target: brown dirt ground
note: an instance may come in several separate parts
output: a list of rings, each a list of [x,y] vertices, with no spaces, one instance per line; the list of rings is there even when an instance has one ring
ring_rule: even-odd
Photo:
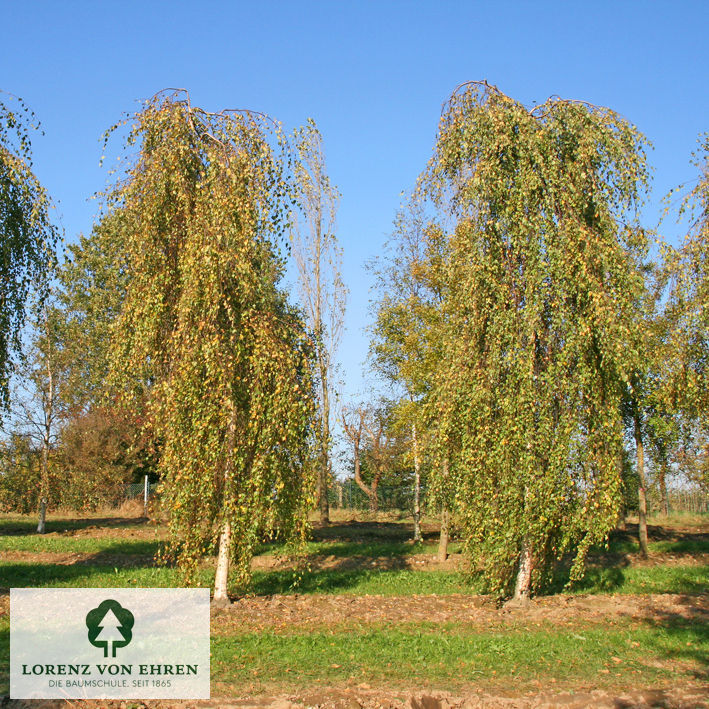
[[[513,691],[496,693],[476,692],[459,697],[445,692],[390,693],[371,688],[367,684],[354,688],[324,688],[296,695],[265,696],[258,699],[216,696],[209,700],[191,701],[164,700],[147,703],[136,701],[38,701],[6,700],[0,706],[27,709],[64,709],[71,707],[90,709],[193,709],[205,707],[223,709],[302,709],[306,707],[316,709],[584,709],[590,707],[601,709],[696,709],[709,707],[708,691],[706,687],[692,686],[645,689],[635,688],[616,690],[592,688],[578,692],[529,691],[522,694]]]
[[[321,569],[353,570],[360,569],[434,571],[449,571],[465,569],[465,562],[461,554],[450,554],[446,562],[439,562],[434,554],[412,554],[404,556],[370,557],[345,557],[329,555],[308,555],[307,560],[308,567],[314,571]],[[99,552],[53,552],[3,551],[2,560],[28,563],[91,566],[98,564],[121,568],[149,566],[154,563],[152,555]],[[647,560],[636,554],[589,555],[587,562],[589,566],[628,566],[643,567],[665,565],[709,565],[709,553],[653,553]],[[252,570],[281,570],[294,568],[294,561],[271,555],[253,557]],[[205,567],[214,565],[211,559],[204,562]]]
[[[312,630],[353,625],[386,625],[402,623],[459,623],[488,630],[514,625],[534,626],[539,624],[568,625],[600,623],[624,619],[635,621],[682,619],[702,624],[709,624],[709,595],[661,594],[607,596],[603,595],[562,595],[536,598],[523,606],[506,605],[499,608],[492,598],[468,594],[395,596],[311,595],[294,594],[262,597],[245,597],[232,603],[228,607],[212,609],[212,633],[219,634],[265,630]],[[9,593],[0,594],[0,617],[9,613]]]
[[[270,597],[245,597],[222,609],[213,609],[214,633],[224,634],[270,629],[275,630],[304,629],[365,624],[430,623],[459,623],[488,630],[509,625],[534,625],[545,623],[556,625],[574,625],[582,623],[606,623],[614,619],[627,619],[636,621],[682,619],[704,624],[709,623],[709,595],[659,594],[604,596],[584,595],[543,597],[534,599],[524,606],[507,605],[499,608],[492,599],[483,596],[454,594],[450,595],[416,595],[407,597],[328,595],[278,595]]]

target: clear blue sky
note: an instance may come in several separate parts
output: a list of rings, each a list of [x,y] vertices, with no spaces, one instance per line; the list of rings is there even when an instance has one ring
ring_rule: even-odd
[[[368,319],[369,279],[362,264],[377,253],[389,233],[402,190],[409,190],[431,153],[441,106],[455,86],[463,81],[486,78],[512,97],[530,105],[553,94],[609,106],[637,125],[656,146],[649,157],[655,171],[653,199],[646,213],[653,226],[660,209],[659,198],[673,185],[697,177],[688,160],[699,133],[709,129],[708,48],[709,2],[598,2],[452,2],[377,1],[283,2],[79,1],[47,2],[4,0],[0,5],[0,88],[22,97],[41,119],[45,135],[34,139],[35,169],[57,203],[68,240],[90,230],[97,204],[86,200],[106,182],[106,170],[99,167],[101,132],[144,99],[165,87],[187,87],[195,104],[210,110],[242,108],[264,111],[293,128],[312,115],[324,135],[329,171],[342,194],[337,233],[345,252],[344,278],[351,291],[345,335],[340,353],[348,395],[363,390],[362,365],[368,346],[362,330]]]

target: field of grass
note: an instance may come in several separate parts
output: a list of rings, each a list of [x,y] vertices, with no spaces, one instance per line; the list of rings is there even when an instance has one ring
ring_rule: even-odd
[[[594,550],[586,578],[570,590],[561,572],[546,596],[513,613],[480,596],[480,580],[465,571],[456,544],[451,545],[452,559],[442,564],[436,562],[436,528],[429,522],[423,544],[412,545],[407,520],[342,520],[315,530],[306,550],[306,567],[297,574],[279,558],[277,545],[262,546],[245,602],[256,604],[264,623],[256,628],[237,602],[212,626],[212,692],[221,696],[300,692],[312,687],[331,688],[375,687],[388,692],[421,690],[526,692],[542,686],[577,691],[600,685],[611,691],[627,687],[709,686],[709,518],[657,520],[651,528],[650,561],[639,560],[632,529],[614,534],[607,548]],[[182,585],[183,578],[178,569],[156,566],[153,559],[166,530],[141,519],[107,515],[81,519],[70,517],[50,518],[47,535],[36,536],[33,518],[0,515],[0,654],[0,696],[8,691],[9,655],[9,588],[14,587],[161,587]],[[199,585],[211,585],[214,569],[207,559],[200,570]],[[290,604],[287,624],[272,607],[274,597]],[[328,614],[318,609],[323,602],[336,609]]]
[[[220,684],[250,684],[257,678],[291,677],[298,683],[336,683],[354,680],[371,684],[384,683],[399,688],[414,686],[443,687],[460,691],[473,684],[493,684],[503,687],[514,677],[514,686],[530,686],[536,679],[567,687],[623,677],[632,682],[681,681],[688,667],[678,660],[685,658],[701,664],[700,656],[709,641],[708,628],[678,623],[665,630],[630,625],[616,628],[578,626],[572,631],[560,631],[552,626],[531,629],[524,624],[501,632],[485,632],[461,626],[421,624],[340,632],[277,633],[270,631],[215,638],[213,650],[213,679]]]

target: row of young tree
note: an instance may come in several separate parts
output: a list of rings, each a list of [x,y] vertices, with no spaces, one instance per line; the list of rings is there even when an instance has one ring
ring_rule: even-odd
[[[39,508],[41,530],[48,501],[79,505],[147,470],[159,478],[171,535],[163,558],[179,563],[191,577],[203,555],[217,553],[215,600],[226,600],[230,564],[238,587],[247,583],[252,552],[263,538],[281,538],[295,548],[306,539],[308,512],[317,504],[322,522],[328,522],[334,421],[337,416],[353,451],[354,479],[376,510],[380,482],[402,474],[412,477],[415,538],[420,539],[420,486],[425,474],[429,504],[441,511],[443,557],[450,518],[455,520],[466,554],[494,591],[523,599],[549,575],[556,560],[573,556],[572,579],[580,577],[589,547],[603,542],[622,515],[624,473],[634,461],[642,523],[645,510],[645,450],[661,482],[682,464],[706,485],[707,246],[709,183],[704,155],[697,156],[701,177],[681,206],[694,219],[683,246],[650,255],[655,234],[643,228],[638,212],[649,183],[643,135],[614,112],[577,101],[549,100],[531,111],[484,82],[462,85],[444,107],[434,152],[397,224],[384,256],[373,264],[377,285],[371,348],[373,367],[392,387],[386,410],[366,404],[334,411],[334,355],[343,327],[345,295],[334,222],[339,195],[327,177],[320,135],[312,122],[290,134],[264,115],[240,110],[211,113],[192,106],[185,92],[159,94],[105,134],[125,133],[125,153],[119,178],[102,196],[102,212],[92,233],[71,246],[59,266],[48,198],[30,170],[27,116],[0,104],[0,205],[4,254],[0,306],[0,393],[17,431],[33,431],[39,442],[33,467],[26,435],[14,435],[4,443],[0,503],[23,490],[25,508]],[[295,307],[280,285],[290,250],[298,276],[301,306]],[[12,388],[11,379],[29,386],[27,397]],[[27,311],[34,327],[23,330]]]

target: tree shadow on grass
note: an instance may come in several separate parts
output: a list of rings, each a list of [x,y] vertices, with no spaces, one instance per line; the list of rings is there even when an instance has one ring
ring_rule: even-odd
[[[46,522],[46,533],[58,533],[81,530],[93,527],[126,528],[145,525],[148,520],[143,517],[109,517],[69,518],[53,519],[49,516]],[[0,535],[36,535],[37,523],[36,517],[25,519],[0,519]]]
[[[654,524],[649,524],[648,529],[648,538],[650,542],[661,542],[665,551],[706,551],[709,546],[709,532],[699,531],[687,531],[679,530],[673,527]],[[627,523],[625,529],[614,529],[609,536],[609,548],[611,552],[622,553],[628,553],[639,552],[638,533],[638,523]],[[595,547],[594,552],[604,551],[600,548]]]
[[[250,591],[258,595],[269,595],[295,593],[324,593],[329,594],[353,592],[357,590],[361,593],[406,595],[411,594],[430,594],[472,591],[467,588],[462,574],[454,571],[418,571],[407,558],[394,556],[375,559],[341,558],[324,568],[297,570],[287,569],[254,572]]]
[[[411,542],[413,535],[413,524],[408,522],[347,521],[339,523],[335,522],[325,526],[315,526],[312,531],[312,541],[329,542],[362,542],[369,543],[376,542],[399,543]],[[422,529],[424,541],[432,541],[438,538],[438,531]]]
[[[98,560],[107,558],[97,553],[92,560],[81,559],[81,563],[56,564],[38,563],[25,563],[3,564],[0,568],[0,595],[7,595],[10,588],[58,587],[95,588],[124,587],[181,586],[179,572],[175,569],[156,566],[151,559],[139,560],[133,559],[134,563],[119,565],[117,557],[111,558],[115,563],[99,565]]]
[[[38,564],[19,563],[2,565],[2,585],[0,589],[1,594],[6,595],[10,588],[31,588],[65,584],[83,587],[90,578],[101,573],[104,569],[75,564]]]
[[[153,558],[162,544],[156,540],[112,540],[102,544],[102,548],[100,552],[93,553],[86,563],[101,563],[102,556],[119,555],[123,555],[127,556],[134,555]]]
[[[82,555],[86,557],[85,561],[76,563],[100,563],[100,555],[148,556],[153,557],[159,549],[161,542],[157,540],[144,540],[136,539],[122,540],[118,539],[112,540],[96,540],[90,538],[86,541],[83,539],[66,541],[60,538],[56,544],[54,540],[37,540],[37,544],[30,545],[22,544],[17,548],[10,542],[0,547],[0,554],[8,555],[17,554],[27,555],[27,560],[31,562],[38,560],[35,555],[47,554],[68,555]]]
[[[540,590],[542,595],[553,595],[569,591],[583,593],[612,593],[619,590],[626,581],[625,569],[629,566],[629,560],[623,555],[616,555],[606,554],[603,565],[593,566],[587,566],[583,578],[569,585],[572,559],[567,558],[556,564],[549,579],[542,586]]]
[[[675,666],[683,664],[687,665],[684,671],[696,681],[706,683],[709,679],[709,610],[704,597],[691,594],[681,594],[673,600],[674,609],[660,608],[647,608],[643,622],[651,629],[661,631],[652,633],[645,642],[649,655],[664,658]]]
[[[611,594],[615,593],[632,594],[706,594],[709,590],[709,578],[707,565],[687,564],[652,564],[633,566],[629,558],[623,555],[605,554],[603,558],[587,565],[583,578],[569,585],[571,559],[565,559],[554,568],[551,577],[541,588],[542,595],[552,595],[564,592],[594,594]]]

